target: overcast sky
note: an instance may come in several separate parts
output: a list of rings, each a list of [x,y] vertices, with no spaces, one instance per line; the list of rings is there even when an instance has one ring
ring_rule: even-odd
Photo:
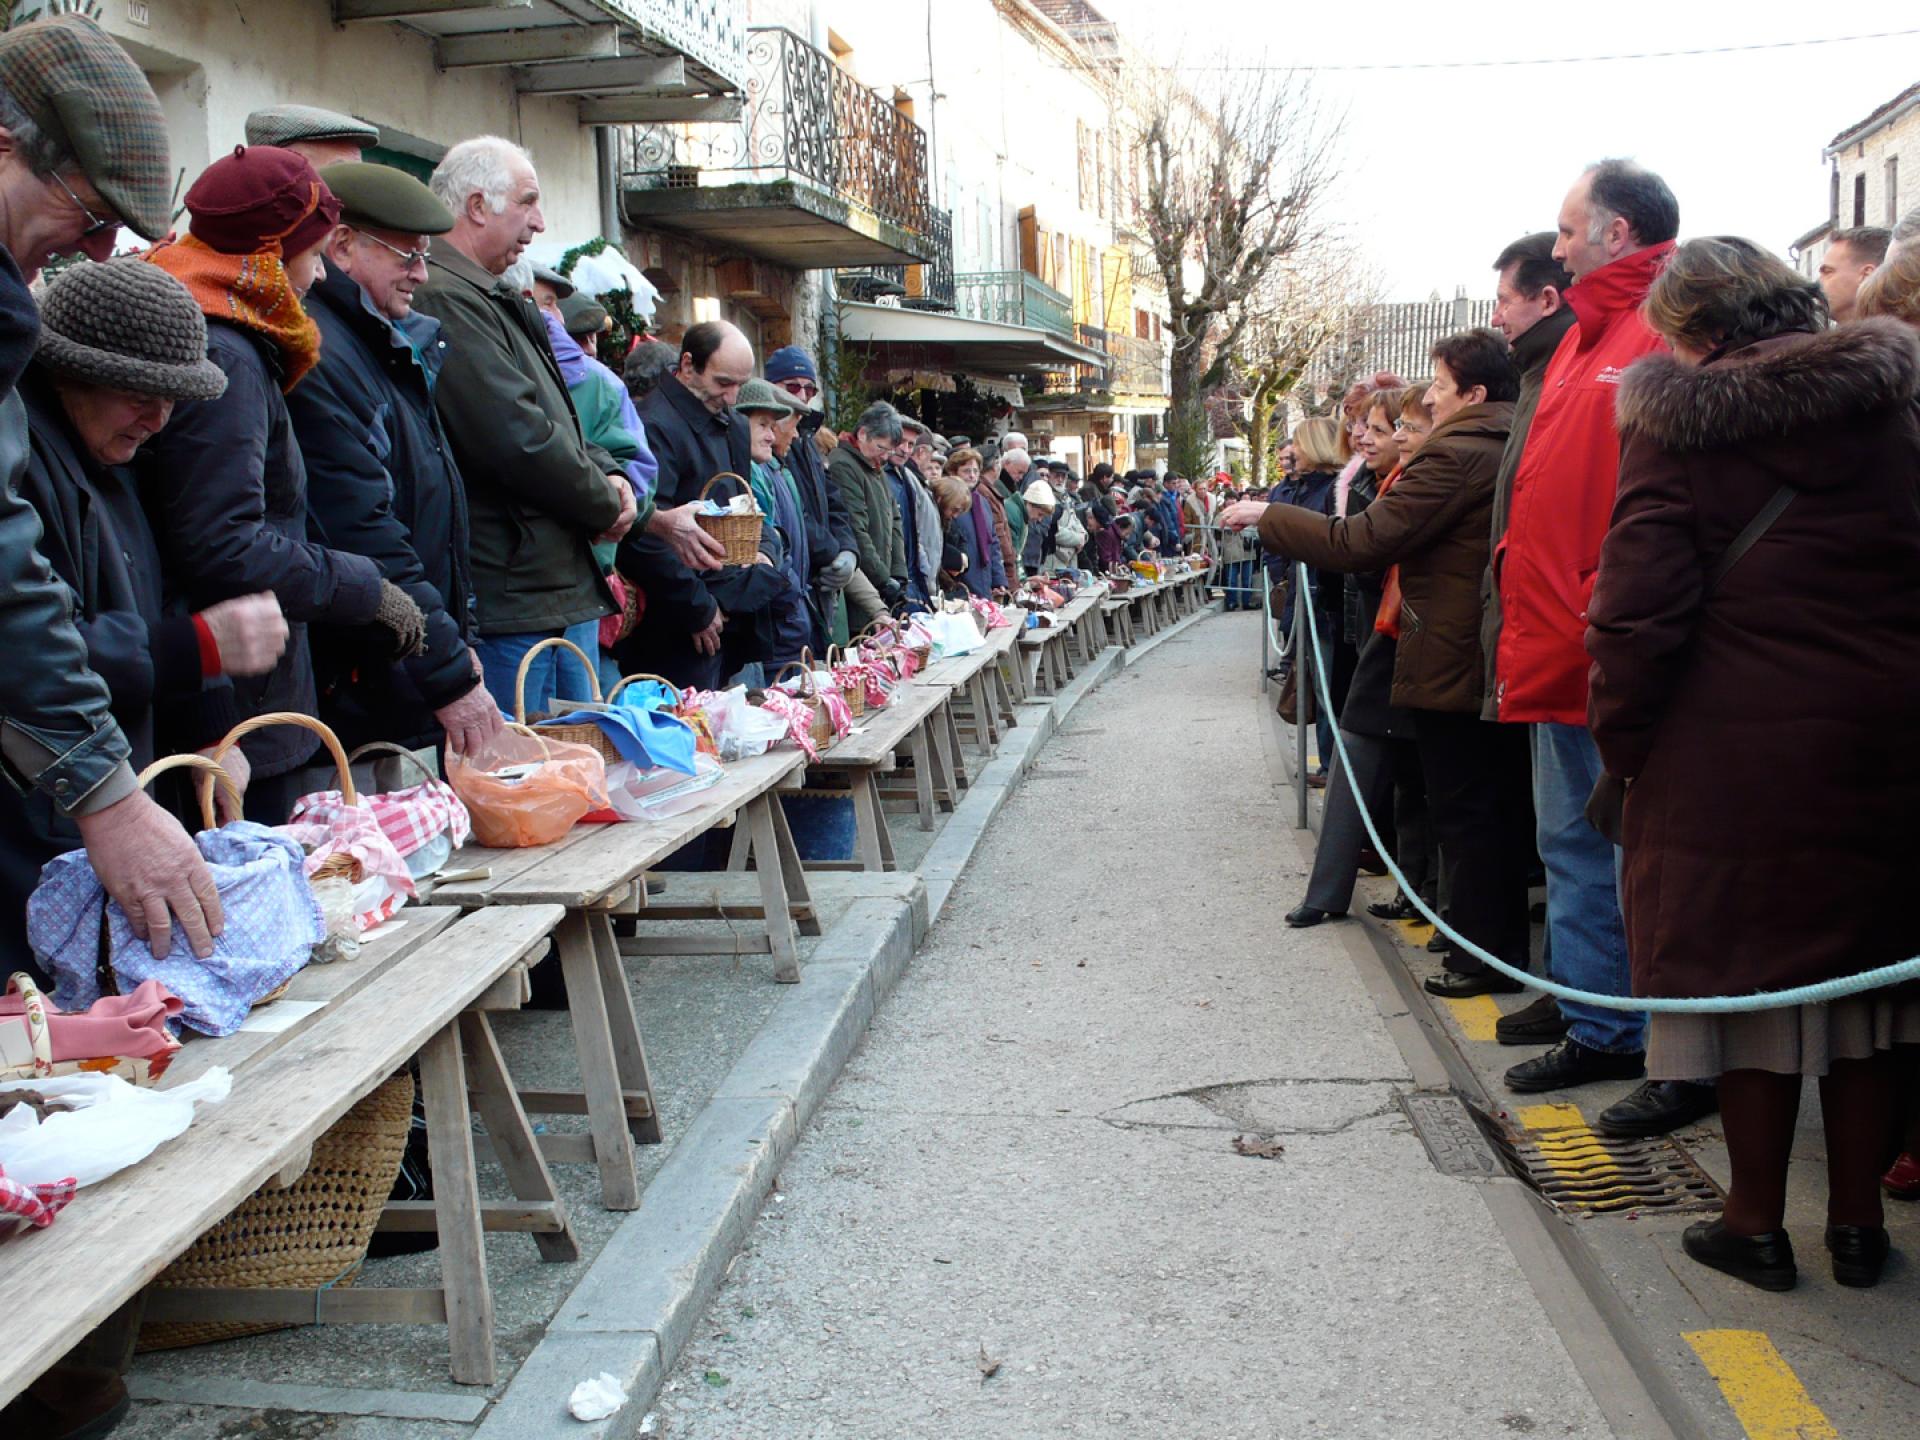
[[[1346,114],[1345,167],[1332,207],[1385,277],[1388,299],[1450,298],[1459,284],[1475,297],[1492,295],[1491,259],[1506,242],[1531,230],[1552,228],[1562,195],[1586,162],[1607,155],[1632,155],[1667,178],[1681,204],[1682,234],[1739,233],[1780,250],[1825,217],[1829,197],[1824,143],[1920,78],[1920,35],[1848,43],[1707,56],[1492,69],[1320,74],[1314,81],[1320,100]],[[1902,4],[1819,6],[1770,0],[1582,10],[1493,0],[1453,8],[1425,3],[1302,6],[1245,0],[1092,0],[1133,38],[1193,56],[1216,35],[1231,34],[1240,56],[1308,66],[1531,58],[1791,41],[1915,27],[1920,15]],[[1920,204],[1920,175],[1906,185]]]

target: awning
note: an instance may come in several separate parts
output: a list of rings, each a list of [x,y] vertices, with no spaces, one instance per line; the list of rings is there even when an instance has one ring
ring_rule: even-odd
[[[939,364],[943,368],[984,370],[1007,373],[1030,369],[1061,370],[1070,365],[1104,366],[1109,361],[1104,352],[1085,347],[1046,330],[931,312],[843,301],[839,307],[841,337],[847,342],[885,350],[890,361],[901,351],[916,351],[918,364]]]

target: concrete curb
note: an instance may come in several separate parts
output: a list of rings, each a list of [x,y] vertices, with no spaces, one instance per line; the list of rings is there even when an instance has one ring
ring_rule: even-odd
[[[788,992],[650,1181],[638,1209],[628,1216],[555,1314],[544,1335],[476,1430],[473,1440],[538,1440],[548,1436],[600,1440],[631,1440],[770,1193],[775,1177],[950,894],[988,827],[1060,724],[1086,696],[1125,665],[1214,611],[1208,606],[1127,651],[1105,648],[1058,695],[1020,706],[1020,720],[951,814],[917,872],[922,882],[906,893],[857,897],[803,966],[803,983]],[[628,1402],[607,1420],[582,1424],[564,1409],[574,1385],[606,1370],[628,1390]]]

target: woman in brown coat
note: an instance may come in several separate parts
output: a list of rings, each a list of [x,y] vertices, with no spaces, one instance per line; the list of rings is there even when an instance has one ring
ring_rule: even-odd
[[[1466,938],[1516,968],[1527,968],[1530,936],[1526,880],[1532,853],[1531,775],[1523,730],[1482,721],[1481,581],[1488,559],[1494,481],[1508,432],[1519,379],[1503,339],[1490,329],[1474,329],[1445,338],[1432,348],[1435,379],[1428,392],[1434,428],[1392,487],[1355,516],[1329,518],[1294,506],[1239,502],[1220,517],[1229,529],[1257,523],[1263,544],[1320,570],[1352,573],[1397,568],[1400,603],[1391,699],[1412,713],[1434,830],[1445,873],[1449,924]],[[1435,995],[1468,996],[1522,988],[1463,952],[1455,952],[1448,970],[1425,982]]]
[[[1900,898],[1911,883],[1911,822],[1920,794],[1920,407],[1920,343],[1900,325],[1876,320],[1829,331],[1819,290],[1764,251],[1740,239],[1699,239],[1681,247],[1648,296],[1646,316],[1674,351],[1637,362],[1621,387],[1621,485],[1589,612],[1592,729],[1609,774],[1625,780],[1623,902],[1636,996],[1732,995],[1804,985],[1899,961],[1920,951],[1920,918]],[[1784,1223],[1787,1170],[1803,1076],[1819,1076],[1829,1164],[1828,1245],[1841,1284],[1873,1285],[1888,1251],[1877,1180],[1892,1148],[1893,1045],[1920,1042],[1920,1006],[1903,991],[1882,991],[1821,1005],[1712,1017],[1655,1014],[1649,1035],[1647,1073],[1657,1080],[1717,1075],[1733,1181],[1722,1218],[1689,1227],[1683,1242],[1695,1260],[1771,1290],[1790,1288],[1797,1273]],[[1730,548],[1776,495],[1789,501],[1748,549]]]

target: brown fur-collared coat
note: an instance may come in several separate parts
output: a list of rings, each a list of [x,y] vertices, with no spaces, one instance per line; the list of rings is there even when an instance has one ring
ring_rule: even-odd
[[[1812,982],[1894,962],[1920,952],[1920,912],[1912,905],[1914,823],[1920,802],[1920,337],[1893,321],[1871,321],[1831,331],[1768,338],[1694,369],[1665,354],[1642,359],[1628,371],[1617,403],[1622,442],[1620,487],[1589,610],[1590,722],[1609,773],[1632,781],[1625,803],[1623,901],[1636,995],[1737,994]],[[1708,578],[1721,554],[1784,483],[1798,491],[1790,505],[1708,596]]]

